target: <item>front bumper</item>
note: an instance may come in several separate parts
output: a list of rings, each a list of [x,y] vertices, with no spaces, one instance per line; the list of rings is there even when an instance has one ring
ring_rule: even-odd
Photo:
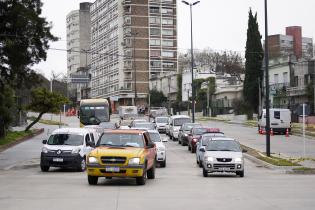
[[[132,177],[130,178],[138,177],[142,177],[144,172],[144,165],[134,166],[129,166],[113,165],[109,165],[91,164],[87,164],[87,173],[89,176],[106,177]],[[119,171],[111,172],[107,171],[106,168],[119,168]]]
[[[175,131],[174,131],[172,136],[176,139],[178,139],[178,136],[179,132]]]
[[[243,171],[244,169],[244,163],[239,163],[231,162],[227,163],[217,162],[205,162],[204,165],[204,169],[210,173],[215,172],[230,172],[234,173],[236,172]]]
[[[166,127],[159,127],[157,128],[158,132],[162,133],[166,133]]]
[[[46,153],[41,152],[41,157],[40,164],[43,166],[57,167],[66,168],[74,168],[80,165],[82,160],[82,156],[81,158],[80,154],[63,154],[59,155]]]

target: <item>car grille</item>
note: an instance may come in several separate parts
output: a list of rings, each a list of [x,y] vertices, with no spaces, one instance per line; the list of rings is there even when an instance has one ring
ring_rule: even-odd
[[[217,158],[217,161],[220,162],[231,162],[232,160],[232,158]]]
[[[101,159],[102,163],[105,164],[124,164],[126,161],[126,157],[122,157],[106,156],[102,156]]]
[[[213,164],[213,168],[216,169],[224,168],[235,169],[235,164]]]
[[[126,170],[121,170],[118,172],[111,172],[104,170],[106,169],[101,169],[100,171],[101,173],[105,173],[110,174],[108,173],[113,174],[119,174],[126,173]]]

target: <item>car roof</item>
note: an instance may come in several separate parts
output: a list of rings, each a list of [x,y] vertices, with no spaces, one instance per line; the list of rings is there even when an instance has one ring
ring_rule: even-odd
[[[148,121],[145,119],[134,119],[133,121],[146,122]]]
[[[190,117],[186,115],[175,115],[171,116],[172,119],[183,118],[189,118],[190,120]]]
[[[237,141],[235,139],[227,137],[213,137],[211,140],[215,141],[218,140],[231,141]]]
[[[110,130],[105,130],[104,133],[122,134],[142,134],[146,132],[145,130],[135,129],[114,129],[116,130],[112,129],[108,129]]]
[[[156,130],[148,130],[149,133],[158,133],[158,134],[160,133]]]
[[[60,128],[55,130],[51,133],[54,134],[79,134],[84,135],[90,132],[91,131],[87,128]]]

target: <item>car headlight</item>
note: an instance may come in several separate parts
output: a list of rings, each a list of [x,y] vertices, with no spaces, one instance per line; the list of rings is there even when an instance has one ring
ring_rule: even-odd
[[[214,158],[212,157],[205,157],[205,160],[209,162],[213,162],[214,160]]]
[[[159,151],[165,151],[165,148],[163,147],[158,147],[157,150],[157,151],[161,152]]]
[[[45,147],[43,147],[42,150],[43,153],[48,153],[48,149]]]
[[[185,133],[184,132],[184,136],[187,137],[189,135]]]
[[[98,163],[98,159],[95,157],[89,157],[88,160],[88,162],[93,164]]]
[[[72,150],[72,154],[77,154],[82,150],[79,148],[75,148]]]
[[[242,158],[235,158],[235,162],[241,163],[242,162]]]
[[[130,160],[129,158],[128,165],[140,165],[140,158],[131,158]]]

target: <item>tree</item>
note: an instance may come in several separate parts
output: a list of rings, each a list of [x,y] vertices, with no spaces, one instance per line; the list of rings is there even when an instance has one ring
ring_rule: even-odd
[[[164,96],[163,92],[159,91],[155,89],[151,90],[150,91],[150,100],[151,106],[155,106],[159,107],[163,105],[162,104],[167,102],[167,97]]]
[[[4,1],[0,1],[0,76],[0,91],[6,83],[15,89],[21,88],[24,84],[31,86],[36,83],[37,76],[31,68],[34,64],[38,63],[42,60],[46,60],[47,53],[46,52],[49,47],[48,42],[58,40],[50,32],[51,28],[51,24],[48,23],[45,18],[41,17],[41,11],[42,4],[40,0],[8,0]]]
[[[5,85],[2,92],[0,92],[0,138],[4,137],[5,136],[5,132],[8,128],[10,123],[12,120],[12,115],[11,117],[12,111],[11,113],[12,108],[14,105],[14,93],[12,89],[10,87],[6,86]]]
[[[57,113],[60,111],[60,107],[64,104],[70,103],[68,99],[62,95],[58,93],[51,92],[44,88],[37,88],[33,90],[32,89],[31,98],[31,102],[27,108],[29,110],[39,113],[38,117],[29,125],[26,127],[25,131],[27,131],[40,120],[43,114],[48,113]]]
[[[261,42],[261,36],[259,31],[259,27],[257,21],[257,12],[254,17],[250,8],[249,14],[247,34],[246,50],[245,55],[246,62],[245,63],[245,77],[243,94],[244,96],[244,100],[248,105],[249,110],[248,111],[248,117],[251,118],[253,113],[258,111],[259,102],[258,98],[259,94],[259,84],[262,80],[263,75],[261,70],[263,58],[264,54]]]
[[[207,92],[209,88],[209,100],[210,100],[211,100],[211,94],[212,96],[215,92],[215,78],[213,77],[209,77],[205,79],[196,79],[195,78],[194,83],[196,90],[196,99],[197,103],[196,104],[196,109],[199,110],[203,109],[204,110],[206,109],[207,101]],[[203,84],[206,85],[207,85],[206,88],[201,89]],[[209,101],[210,104],[211,107],[211,102]]]

